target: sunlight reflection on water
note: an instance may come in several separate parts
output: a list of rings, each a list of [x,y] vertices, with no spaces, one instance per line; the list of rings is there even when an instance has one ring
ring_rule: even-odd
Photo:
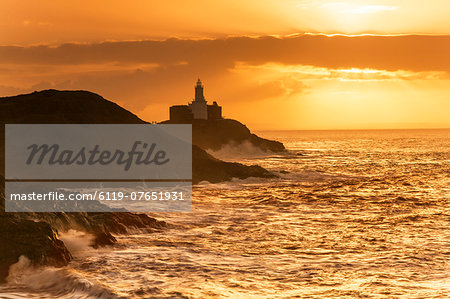
[[[74,271],[86,279],[103,285],[118,295],[128,297],[232,297],[236,298],[267,297],[301,298],[322,297],[362,297],[445,298],[449,296],[449,205],[450,131],[364,131],[336,134],[332,132],[265,132],[264,137],[277,139],[285,143],[290,151],[285,154],[271,154],[256,158],[240,158],[240,162],[261,165],[280,174],[279,178],[270,180],[252,179],[216,184],[203,184],[194,188],[193,213],[150,214],[175,225],[173,229],[149,234],[135,234],[118,237],[120,245],[116,249],[78,258],[70,265]]]

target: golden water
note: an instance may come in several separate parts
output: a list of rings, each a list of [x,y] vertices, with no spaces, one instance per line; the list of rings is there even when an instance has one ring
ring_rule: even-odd
[[[182,297],[202,298],[209,297],[258,298],[450,298],[450,206],[450,130],[388,130],[384,131],[304,131],[260,132],[264,137],[283,141],[290,151],[286,154],[247,155],[243,149],[238,155],[227,152],[215,153],[224,158],[261,165],[273,171],[283,171],[276,180],[251,179],[212,185],[204,184],[194,188],[193,213],[150,214],[175,226],[169,230],[136,233],[118,237],[119,245],[113,249],[90,251],[77,257],[68,268],[32,270],[38,283],[31,285],[25,281],[0,288],[0,297],[42,297],[46,296],[151,298]]]

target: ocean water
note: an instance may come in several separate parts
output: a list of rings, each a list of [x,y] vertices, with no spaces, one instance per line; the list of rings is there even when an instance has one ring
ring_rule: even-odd
[[[194,187],[193,213],[149,214],[174,225],[169,230],[132,232],[118,237],[118,246],[97,250],[89,249],[89,236],[74,232],[62,236],[75,254],[75,260],[66,268],[31,268],[24,257],[12,268],[9,283],[0,287],[0,298],[216,298],[450,298],[450,130],[382,130],[376,131],[283,131],[257,132],[261,136],[282,141],[289,151],[282,154],[264,153],[245,144],[237,150],[229,147],[213,154],[224,159],[250,164],[258,164],[279,174],[279,178],[238,180],[220,184],[205,183]]]

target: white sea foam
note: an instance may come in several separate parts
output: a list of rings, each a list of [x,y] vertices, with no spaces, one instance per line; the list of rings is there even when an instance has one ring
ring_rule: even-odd
[[[242,159],[255,158],[259,158],[269,156],[275,154],[269,150],[264,150],[248,141],[245,141],[241,143],[231,142],[222,146],[221,149],[216,151],[208,150],[210,154],[217,158],[228,161],[234,161]]]
[[[10,267],[9,274],[6,285],[0,287],[0,298],[56,298],[118,298],[115,294],[100,284],[96,282],[89,281],[73,270],[66,268],[42,267],[35,267],[27,257],[21,256],[18,262],[14,264]]]

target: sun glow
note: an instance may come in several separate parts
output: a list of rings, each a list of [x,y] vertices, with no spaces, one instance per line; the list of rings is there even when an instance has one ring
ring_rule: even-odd
[[[348,1],[346,2],[327,2],[318,6],[318,13],[321,13],[327,16],[331,22],[335,22],[337,26],[339,26],[346,32],[358,32],[363,28],[370,27],[371,21],[372,23],[378,14],[384,14],[395,11],[400,8],[396,6],[381,5],[374,5],[369,3],[353,2]]]
[[[321,5],[320,8],[331,10],[335,12],[347,14],[368,14],[381,12],[386,11],[391,11],[399,9],[395,6],[377,5],[361,5],[352,3],[336,2],[326,3]]]
[[[261,128],[271,128],[241,112],[251,110],[257,115],[270,111],[270,115],[278,119],[278,128],[320,129],[337,128],[343,129],[373,128],[448,127],[443,107],[448,107],[447,99],[450,94],[446,86],[450,80],[445,72],[432,71],[416,72],[405,70],[392,71],[370,68],[331,68],[302,65],[285,65],[272,63],[261,65],[238,64],[232,71],[233,77],[243,84],[257,87],[248,94],[255,98],[243,109],[228,109],[230,114],[245,118],[250,125]],[[270,98],[283,99],[283,105],[275,106]],[[242,86],[238,93],[245,94],[246,87]],[[288,110],[279,107],[284,106],[290,106]],[[229,98],[235,98],[234,94]],[[227,96],[222,99],[228,100]]]

